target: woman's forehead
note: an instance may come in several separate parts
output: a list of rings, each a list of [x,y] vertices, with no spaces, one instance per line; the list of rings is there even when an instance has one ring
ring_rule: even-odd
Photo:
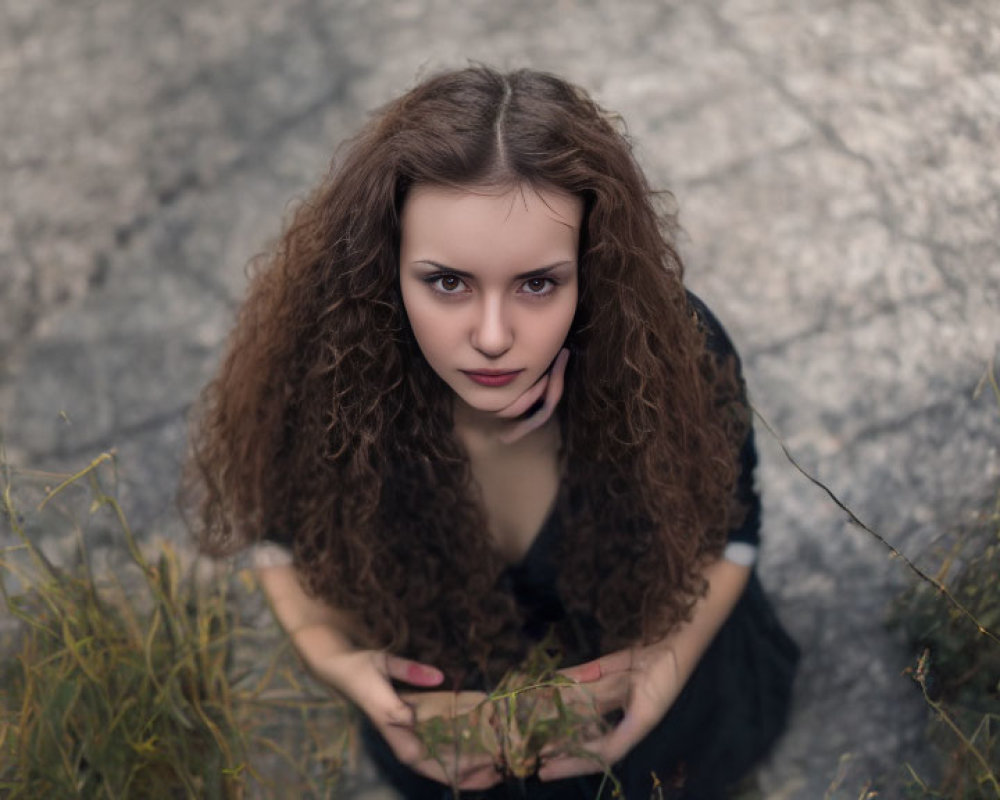
[[[459,252],[467,248],[481,249],[488,246],[502,247],[513,251],[539,249],[576,247],[583,211],[582,199],[557,190],[523,185],[502,188],[490,187],[459,188],[428,185],[420,185],[411,191],[404,206],[402,216],[402,238],[404,246],[454,249]]]
[[[517,187],[503,191],[428,186],[418,188],[408,199],[403,209],[400,254],[400,266],[426,264],[490,280],[506,281],[526,272],[557,264],[576,265],[579,245],[579,232],[582,216],[582,201],[571,195],[526,187]]]

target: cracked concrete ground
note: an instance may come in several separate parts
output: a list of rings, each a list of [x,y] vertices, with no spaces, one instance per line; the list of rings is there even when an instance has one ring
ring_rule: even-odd
[[[11,462],[69,469],[111,445],[120,451],[125,507],[139,530],[183,536],[170,502],[183,446],[185,409],[211,373],[244,286],[244,265],[278,232],[283,213],[324,171],[337,144],[361,123],[367,111],[434,69],[476,61],[553,70],[578,82],[626,119],[653,184],[674,191],[680,208],[689,283],[718,312],[742,352],[754,402],[799,459],[868,523],[917,558],[994,486],[1000,470],[997,421],[989,396],[972,394],[1000,340],[1000,12],[991,0],[941,4],[932,0],[726,0],[686,3],[561,0],[554,3],[411,0],[382,4],[340,0],[181,0],[174,2],[8,0],[0,8],[0,407]],[[902,672],[909,655],[882,623],[882,611],[906,578],[901,567],[788,464],[769,435],[760,435],[766,515],[763,579],[805,653],[791,728],[760,779],[767,798],[822,798],[848,753],[840,791],[853,798],[867,779],[895,797],[902,761],[922,765],[925,708]]]

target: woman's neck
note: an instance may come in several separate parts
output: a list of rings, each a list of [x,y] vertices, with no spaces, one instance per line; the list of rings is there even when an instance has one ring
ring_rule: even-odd
[[[455,434],[465,447],[471,457],[512,455],[517,453],[560,444],[558,416],[556,413],[540,427],[531,431],[513,443],[507,444],[499,438],[517,424],[519,420],[508,420],[456,405],[454,413],[454,426]]]

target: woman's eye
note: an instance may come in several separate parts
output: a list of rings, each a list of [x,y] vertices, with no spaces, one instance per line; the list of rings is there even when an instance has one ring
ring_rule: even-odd
[[[452,295],[462,293],[466,287],[463,279],[456,275],[446,274],[430,275],[424,279],[435,291],[441,294]],[[550,294],[556,286],[556,281],[548,277],[540,277],[526,280],[522,285],[523,292],[530,295],[543,296]]]
[[[462,280],[458,276],[452,275],[439,275],[437,276],[430,276],[427,280],[435,290],[447,294],[456,294],[463,284]]]
[[[549,293],[554,289],[555,283],[552,279],[544,277],[539,278],[534,278],[527,280],[524,284],[529,294],[543,295]]]

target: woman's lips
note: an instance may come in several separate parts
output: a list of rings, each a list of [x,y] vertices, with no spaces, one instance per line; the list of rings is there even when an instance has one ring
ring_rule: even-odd
[[[463,371],[468,377],[477,383],[484,386],[495,387],[505,386],[511,382],[517,377],[521,370],[509,372],[477,372]]]

